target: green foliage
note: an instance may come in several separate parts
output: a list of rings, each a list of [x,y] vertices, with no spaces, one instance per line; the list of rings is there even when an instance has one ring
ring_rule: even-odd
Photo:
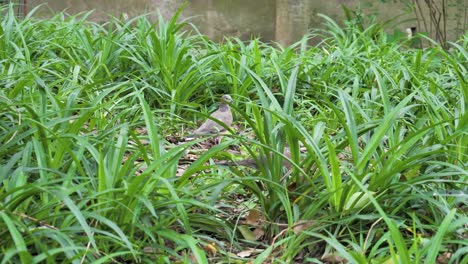
[[[433,263],[447,252],[452,256],[451,263],[462,263],[466,254],[466,206],[468,146],[467,87],[467,34],[447,51],[438,46],[423,50],[409,49],[397,39],[391,40],[382,30],[386,25],[351,23],[342,29],[330,18],[323,16],[328,26],[320,46],[309,47],[310,34],[289,47],[279,48],[253,40],[245,43],[233,37],[220,44],[211,42],[201,35],[185,33],[177,18],[152,24],[144,16],[125,22],[115,19],[103,25],[87,22],[85,14],[69,17],[59,14],[49,20],[37,20],[31,16],[19,21],[8,6],[0,24],[0,243],[2,263],[72,262],[221,263],[241,258],[237,253],[252,247],[264,250],[250,259],[256,263],[324,262],[328,258],[343,258],[352,263]],[[214,95],[230,93],[235,100],[231,105],[242,132],[228,134],[223,142],[202,153],[179,174],[184,155],[205,139],[173,144],[166,138],[168,131],[182,131],[188,120],[206,117],[206,109],[194,111],[201,103],[211,104]],[[213,161],[229,156],[233,159],[254,158],[258,169],[218,166]],[[239,144],[243,157],[234,157],[225,150]],[[256,228],[264,233],[258,239],[250,229],[248,221],[258,221]],[[255,208],[261,215],[242,221]]]

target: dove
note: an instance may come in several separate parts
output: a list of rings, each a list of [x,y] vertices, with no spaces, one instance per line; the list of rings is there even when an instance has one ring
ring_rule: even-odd
[[[193,131],[191,135],[189,135],[187,139],[192,137],[205,135],[210,134],[214,134],[226,131],[225,127],[224,127],[217,122],[211,119],[217,120],[222,123],[228,127],[232,125],[233,119],[232,113],[230,108],[228,104],[232,102],[232,99],[230,95],[222,95],[221,103],[218,109],[209,116],[212,118],[207,119],[200,127]]]

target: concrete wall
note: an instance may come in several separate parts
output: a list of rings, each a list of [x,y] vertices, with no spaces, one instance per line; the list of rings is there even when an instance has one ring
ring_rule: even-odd
[[[245,39],[260,35],[264,41],[276,41],[285,45],[298,40],[310,29],[323,27],[323,21],[316,13],[322,13],[338,21],[342,21],[344,14],[341,7],[342,3],[353,10],[358,7],[366,14],[374,13],[381,22],[405,13],[397,20],[401,21],[413,18],[413,21],[407,21],[399,24],[398,28],[404,32],[406,27],[414,26],[418,24],[414,19],[414,15],[406,10],[404,5],[398,1],[387,1],[385,4],[375,0],[330,0],[326,1],[317,0],[190,0],[181,17],[183,19],[188,18],[202,33],[215,40],[221,40],[224,35],[235,36]],[[158,10],[167,20],[186,1],[182,0],[51,0],[28,1],[28,10],[45,3],[37,12],[37,16],[46,17],[55,12],[63,10],[70,14],[74,14],[89,10],[94,10],[89,19],[100,22],[109,20],[107,15],[120,16],[124,13],[130,17],[148,14],[151,20],[156,20]]]

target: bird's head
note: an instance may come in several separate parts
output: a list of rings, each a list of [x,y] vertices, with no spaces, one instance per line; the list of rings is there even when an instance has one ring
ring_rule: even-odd
[[[233,101],[231,97],[232,96],[225,94],[227,95],[223,95],[221,99],[221,102],[227,103],[231,103]]]

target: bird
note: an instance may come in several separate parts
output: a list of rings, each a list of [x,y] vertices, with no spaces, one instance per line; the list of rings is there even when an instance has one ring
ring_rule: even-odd
[[[231,127],[233,120],[233,116],[229,104],[233,101],[230,95],[222,95],[221,103],[216,111],[212,113],[208,119],[198,128],[191,133],[193,134],[188,135],[186,139],[190,139],[197,136],[201,136],[211,134],[215,134],[226,131],[226,127]],[[218,123],[219,122],[225,125],[225,126]],[[219,120],[217,122],[213,120]]]

